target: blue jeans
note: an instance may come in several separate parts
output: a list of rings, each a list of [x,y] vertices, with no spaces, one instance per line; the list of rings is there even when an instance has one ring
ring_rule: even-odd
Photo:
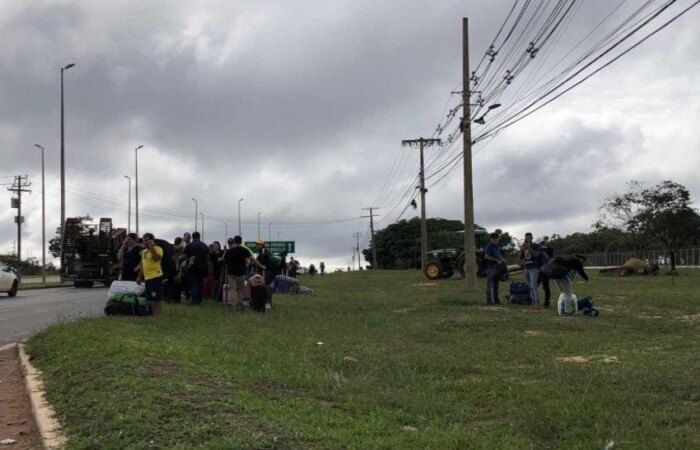
[[[538,284],[539,272],[540,272],[538,268],[526,268],[525,271],[525,276],[528,284],[530,288],[530,296],[532,304],[535,305],[539,304]]]
[[[487,304],[499,303],[499,281],[496,275],[496,267],[492,268],[487,268],[486,271],[487,278],[486,283],[486,300]]]
[[[203,278],[192,274],[188,274],[188,283],[190,290],[191,298],[191,303],[195,304],[199,304],[202,302],[203,294]]]

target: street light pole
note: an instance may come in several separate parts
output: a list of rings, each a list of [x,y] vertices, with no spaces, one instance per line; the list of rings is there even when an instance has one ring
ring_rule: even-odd
[[[262,213],[263,212],[258,212],[257,221],[257,230],[258,232],[257,235],[259,239],[261,237],[260,228],[260,216]]]
[[[44,147],[40,145],[36,144],[34,145],[41,150],[42,172],[42,282],[45,286],[46,282],[46,251],[45,244],[46,246],[45,229],[45,162]]]
[[[139,231],[139,198],[138,169],[138,150],[144,147],[140,145],[135,148],[135,208],[135,222],[136,232],[137,236],[140,236]]]
[[[60,86],[61,102],[61,122],[60,124],[61,128],[60,132],[61,136],[60,161],[61,183],[61,226],[60,224],[61,232],[61,271],[63,271],[65,258],[64,257],[63,245],[65,242],[64,236],[65,228],[65,130],[64,123],[65,125],[64,114],[64,77],[63,75],[64,71],[69,69],[75,66],[75,63],[71,63],[61,68]]]
[[[131,228],[131,177],[126,175],[123,176],[128,179],[128,184],[129,188],[128,195],[128,225],[127,232],[130,233],[131,231],[130,226]]]
[[[192,200],[195,204],[195,217],[194,215],[195,221],[195,226],[194,231],[197,231],[198,215],[198,203],[196,199],[194,198],[192,198]]]
[[[242,236],[241,216],[241,201],[243,201],[243,197],[238,200],[238,235],[241,236]]]
[[[272,239],[272,232],[271,230],[272,226],[272,222],[271,222],[269,223],[268,224],[268,240],[271,241]]]

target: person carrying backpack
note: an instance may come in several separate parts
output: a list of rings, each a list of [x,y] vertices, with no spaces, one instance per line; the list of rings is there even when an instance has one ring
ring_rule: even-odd
[[[540,265],[541,246],[533,242],[533,234],[529,232],[525,234],[525,239],[521,247],[520,257],[527,282],[530,289],[530,297],[532,305],[539,305],[539,294],[537,285],[541,264]]]

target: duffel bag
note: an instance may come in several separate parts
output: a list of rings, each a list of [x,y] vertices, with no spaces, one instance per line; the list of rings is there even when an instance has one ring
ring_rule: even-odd
[[[509,290],[510,294],[525,294],[529,295],[530,291],[530,288],[528,284],[523,282],[519,282],[511,281]]]
[[[134,281],[114,281],[110,286],[108,293],[108,297],[112,297],[113,294],[132,294],[136,296],[142,295],[146,287],[142,284],[139,284]]]
[[[105,308],[105,314],[110,315],[127,315],[146,316],[152,314],[150,306],[147,299],[133,294],[113,294],[110,297]]]

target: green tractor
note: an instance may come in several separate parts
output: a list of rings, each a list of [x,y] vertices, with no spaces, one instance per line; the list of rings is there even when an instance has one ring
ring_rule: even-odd
[[[465,261],[464,252],[459,252],[455,249],[439,249],[428,252],[428,261],[424,269],[425,276],[430,280],[445,279],[451,278],[455,272],[459,272],[460,276],[465,278],[464,263]],[[485,277],[485,272],[483,252],[479,250],[476,252],[477,270],[477,277]]]
[[[425,276],[430,280],[447,279],[453,276],[455,272],[459,272],[463,279],[466,275],[464,269],[464,252],[453,248],[445,248],[427,252],[427,257],[428,261],[424,269]],[[476,250],[477,274],[478,277],[485,277],[485,262],[482,250]],[[488,232],[483,229],[475,230],[475,242],[478,248],[482,248],[488,240]],[[463,234],[465,231],[458,231],[454,234]]]

